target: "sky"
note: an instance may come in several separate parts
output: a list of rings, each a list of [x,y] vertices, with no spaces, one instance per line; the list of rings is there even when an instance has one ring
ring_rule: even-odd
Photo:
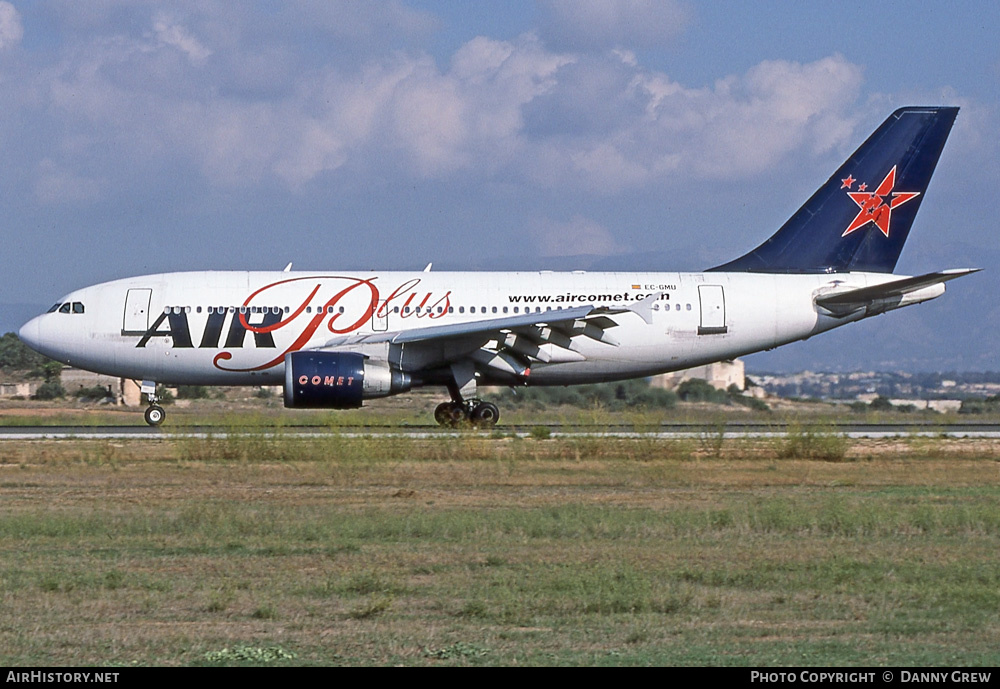
[[[509,2],[306,0],[264,1],[0,0],[0,332],[12,329],[71,289],[130,275],[181,270],[246,269],[394,269],[570,269],[700,270],[743,254],[776,230],[892,110],[903,105],[959,105],[961,112],[896,271],[910,274],[950,267],[982,267],[984,272],[953,283],[941,299],[748,360],[748,366],[771,370],[881,368],[964,370],[1000,369],[996,220],[1000,213],[1000,8],[989,2],[688,2],[684,0],[513,0]]]

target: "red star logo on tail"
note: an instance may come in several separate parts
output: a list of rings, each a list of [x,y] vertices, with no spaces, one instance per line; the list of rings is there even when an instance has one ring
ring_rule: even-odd
[[[848,196],[856,203],[861,210],[843,233],[842,238],[861,228],[870,222],[876,225],[883,234],[888,237],[892,210],[912,199],[919,196],[920,192],[894,192],[893,188],[895,184],[896,166],[894,166],[879,185],[874,193],[865,191],[866,185],[862,184],[857,192],[847,192]]]

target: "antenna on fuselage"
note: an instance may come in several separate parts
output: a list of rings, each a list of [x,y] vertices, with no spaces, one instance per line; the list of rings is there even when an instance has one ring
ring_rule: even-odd
[[[431,262],[427,264],[428,265],[424,268],[423,272],[428,273],[426,272],[431,272],[432,264],[432,262]]]
[[[290,272],[290,271],[292,267],[292,262],[289,262],[284,268],[281,272]]]

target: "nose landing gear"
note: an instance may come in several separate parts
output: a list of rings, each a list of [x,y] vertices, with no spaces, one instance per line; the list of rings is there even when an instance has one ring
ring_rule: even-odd
[[[163,408],[157,404],[159,398],[156,393],[156,382],[143,380],[141,386],[141,393],[146,394],[149,405],[144,413],[144,418],[147,424],[154,427],[162,424],[165,419],[166,414]]]
[[[165,420],[165,412],[162,407],[152,403],[144,412],[145,422],[151,426],[159,426]]]

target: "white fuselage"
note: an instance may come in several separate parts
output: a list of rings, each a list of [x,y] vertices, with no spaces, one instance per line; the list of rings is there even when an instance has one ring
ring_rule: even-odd
[[[185,272],[128,278],[81,289],[63,297],[60,303],[72,305],[34,318],[21,331],[23,339],[47,356],[80,368],[111,375],[176,384],[223,385],[280,385],[284,377],[284,354],[374,332],[397,332],[589,305],[623,309],[657,293],[648,324],[639,314],[623,310],[608,316],[617,324],[608,329],[616,342],[577,337],[571,350],[548,345],[548,361],[534,364],[522,383],[541,385],[585,383],[646,376],[735,357],[799,340],[868,315],[864,311],[836,318],[817,309],[813,298],[824,290],[875,285],[899,276],[873,273],[808,274],[701,273],[393,272]],[[446,342],[439,353],[434,346],[385,345],[383,350],[394,365],[418,374],[445,365],[454,355]],[[508,375],[486,371],[481,383],[510,383]]]

